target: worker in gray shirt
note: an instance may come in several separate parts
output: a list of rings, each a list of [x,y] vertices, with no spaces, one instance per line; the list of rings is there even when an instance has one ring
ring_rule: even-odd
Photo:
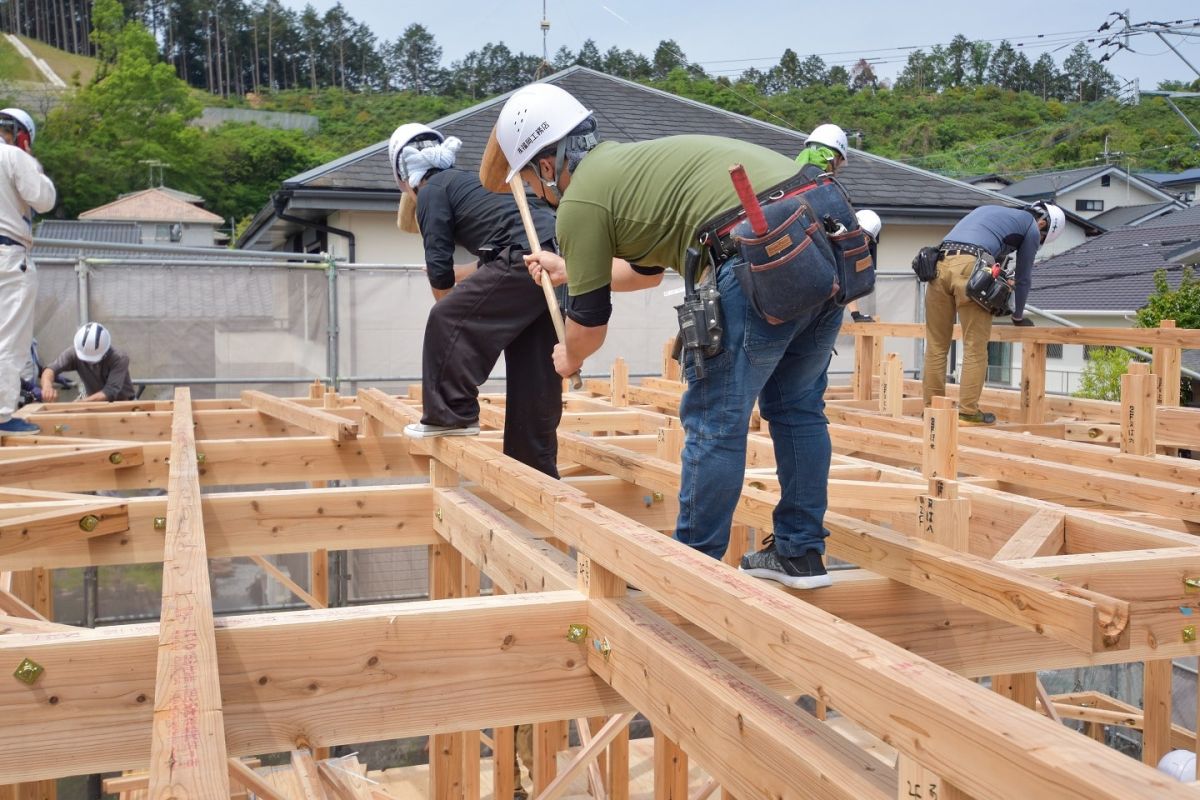
[[[55,402],[59,395],[54,383],[55,378],[62,372],[75,371],[83,382],[85,394],[79,399],[85,401],[102,401],[133,400],[135,395],[129,372],[129,357],[112,346],[110,333],[101,323],[89,322],[78,330],[74,339],[74,346],[63,351],[56,360],[43,370],[40,380],[44,402]]]

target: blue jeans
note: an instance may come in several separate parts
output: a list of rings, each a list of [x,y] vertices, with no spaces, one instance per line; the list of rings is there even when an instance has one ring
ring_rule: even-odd
[[[749,419],[757,398],[761,416],[769,421],[782,497],[773,514],[776,548],[782,556],[796,557],[811,549],[824,554],[823,518],[827,507],[827,487],[831,450],[823,397],[827,384],[827,370],[845,309],[830,300],[790,322],[774,326],[759,317],[749,304],[733,272],[731,260],[717,272],[725,336],[724,353],[705,361],[706,376],[697,382],[690,355],[685,367],[689,384],[680,404],[680,417],[686,433],[676,539],[717,559],[727,548],[732,517],[743,486]]]

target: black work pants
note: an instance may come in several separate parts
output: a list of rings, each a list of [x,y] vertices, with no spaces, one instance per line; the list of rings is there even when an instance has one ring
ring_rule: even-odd
[[[422,371],[424,424],[444,426],[463,426],[477,422],[479,416],[478,387],[487,380],[501,353],[505,355],[507,375],[506,409],[503,453],[557,479],[557,427],[562,415],[562,379],[554,370],[551,354],[557,338],[542,290],[530,277],[519,249],[510,247],[486,263],[433,306],[425,330]]]

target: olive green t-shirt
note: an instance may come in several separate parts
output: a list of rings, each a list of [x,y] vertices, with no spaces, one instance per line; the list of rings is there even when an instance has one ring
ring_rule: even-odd
[[[760,146],[719,136],[681,135],[634,143],[603,142],[593,149],[575,169],[558,209],[556,228],[560,251],[566,261],[570,296],[580,295],[611,283],[611,263],[614,256],[642,266],[682,269],[687,248],[696,245],[695,235],[702,224],[739,204],[729,174],[729,167],[742,163],[756,192],[762,191],[796,174],[798,166],[791,158]]]

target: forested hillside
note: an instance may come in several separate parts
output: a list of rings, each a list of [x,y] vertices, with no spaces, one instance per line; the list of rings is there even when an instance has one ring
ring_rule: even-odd
[[[1184,122],[1158,98],[1140,98],[1118,83],[1081,42],[1058,64],[1047,55],[1032,62],[1008,43],[974,42],[961,35],[946,45],[912,53],[893,86],[877,79],[866,60],[847,67],[789,51],[769,70],[748,69],[736,77],[713,77],[689,60],[674,41],[664,39],[650,56],[586,42],[578,53],[561,48],[550,64],[491,42],[446,67],[439,44],[420,25],[412,25],[394,42],[379,42],[338,5],[325,14],[289,12],[273,0],[252,5],[230,0],[196,28],[197,4],[189,0],[96,0],[0,0],[0,27],[14,28],[99,59],[98,71],[41,122],[37,151],[62,192],[57,214],[68,217],[147,184],[146,160],[164,161],[167,184],[205,196],[208,207],[228,219],[242,219],[262,206],[284,178],[383,139],[401,122],[432,120],[560,68],[580,64],[801,131],[831,120],[850,130],[855,147],[955,176],[996,172],[1020,178],[1031,171],[1087,165],[1106,158],[1134,170],[1170,171],[1200,165],[1200,147]],[[322,123],[316,135],[229,124],[208,132],[189,124],[206,104],[313,113]],[[1200,100],[1179,100],[1181,108],[1200,122]],[[89,37],[76,29],[91,25]]]

